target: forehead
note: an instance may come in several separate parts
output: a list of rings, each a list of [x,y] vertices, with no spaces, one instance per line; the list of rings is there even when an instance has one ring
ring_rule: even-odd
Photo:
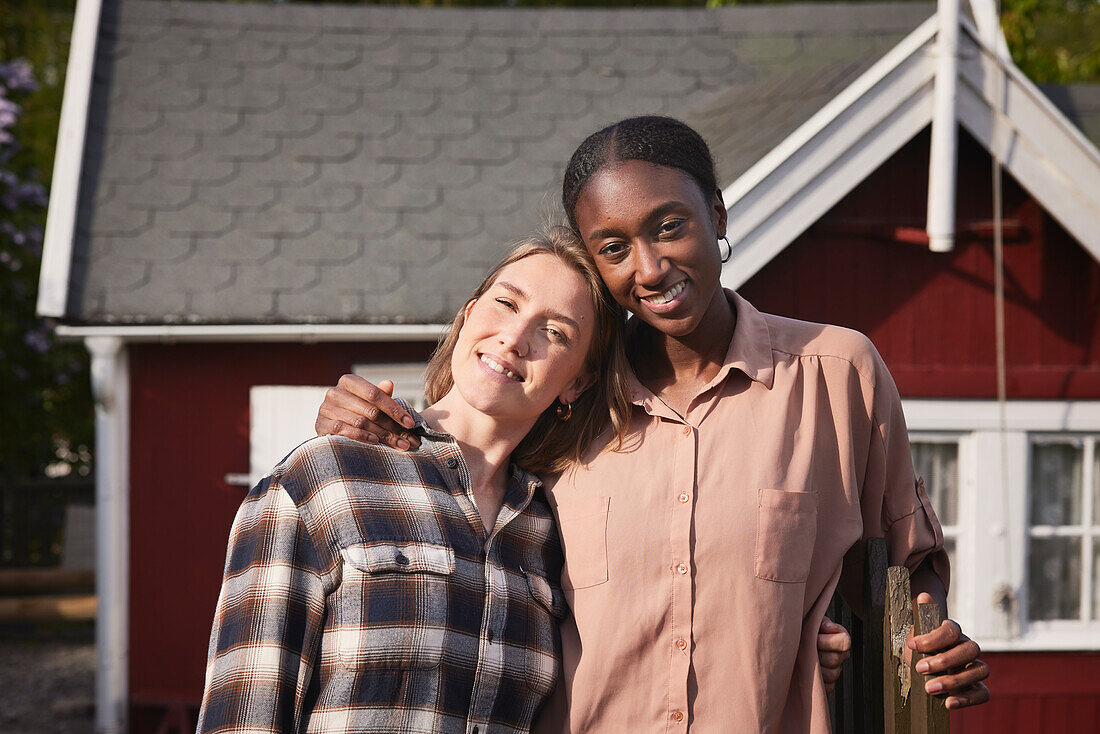
[[[706,196],[696,181],[687,173],[677,168],[636,160],[629,160],[610,164],[596,172],[585,186],[577,200],[575,215],[579,224],[585,219],[601,219],[609,216],[620,217],[643,216],[651,209],[671,201],[677,201],[691,206],[706,205]]]
[[[538,305],[564,313],[576,319],[580,316],[589,321],[594,313],[593,297],[585,277],[572,266],[551,253],[537,253],[510,264],[501,269],[490,288],[518,289],[526,299]]]

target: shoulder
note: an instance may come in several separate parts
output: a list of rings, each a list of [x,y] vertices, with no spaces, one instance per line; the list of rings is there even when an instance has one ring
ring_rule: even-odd
[[[302,443],[277,464],[268,476],[272,484],[276,484],[287,492],[297,505],[303,502],[318,488],[333,481],[345,480],[353,477],[366,478],[392,474],[394,467],[412,460],[406,454],[384,445],[363,443],[341,436],[327,435],[312,438]]]
[[[767,324],[773,352],[779,357],[796,358],[815,358],[834,361],[842,366],[847,365],[872,384],[876,383],[884,370],[881,358],[869,338],[861,332],[840,326],[804,321],[768,314],[762,314]]]

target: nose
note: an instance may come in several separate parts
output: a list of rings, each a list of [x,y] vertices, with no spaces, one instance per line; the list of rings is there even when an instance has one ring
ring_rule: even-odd
[[[656,286],[661,284],[668,270],[668,262],[660,253],[655,245],[649,242],[644,242],[634,245],[636,281],[638,285],[647,286]]]
[[[528,324],[526,320],[521,318],[516,318],[499,330],[498,340],[503,350],[513,353],[520,357],[526,356],[528,348]]]

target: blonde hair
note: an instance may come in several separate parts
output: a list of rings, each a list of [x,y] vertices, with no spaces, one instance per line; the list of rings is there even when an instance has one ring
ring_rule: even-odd
[[[615,434],[607,446],[611,450],[620,450],[628,431],[631,406],[626,378],[627,364],[624,348],[625,313],[606,289],[587,250],[573,231],[565,227],[553,227],[518,241],[508,255],[492,268],[469,300],[480,298],[494,283],[503,269],[516,262],[537,254],[551,254],[580,274],[584,279],[595,307],[595,327],[584,368],[596,375],[596,382],[572,403],[570,420],[562,421],[556,415],[556,402],[545,410],[512,454],[513,461],[531,472],[561,472],[576,465],[590,444],[609,423]],[[465,319],[465,307],[458,311],[449,332],[442,337],[428,364],[425,383],[425,394],[429,403],[435,403],[449,392],[454,384],[451,368],[451,359]]]

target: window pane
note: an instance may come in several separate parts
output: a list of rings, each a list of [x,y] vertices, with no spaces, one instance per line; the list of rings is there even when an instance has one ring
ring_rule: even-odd
[[[1080,619],[1081,555],[1081,538],[1031,538],[1030,543],[1028,592],[1029,616],[1031,620]]]
[[[911,446],[914,468],[917,476],[923,477],[927,494],[942,525],[953,526],[957,521],[958,485],[958,444],[914,441]]]
[[[1076,525],[1081,523],[1082,475],[1083,449],[1080,445],[1068,443],[1033,443],[1032,448],[1030,495],[1030,524],[1035,525]]]

